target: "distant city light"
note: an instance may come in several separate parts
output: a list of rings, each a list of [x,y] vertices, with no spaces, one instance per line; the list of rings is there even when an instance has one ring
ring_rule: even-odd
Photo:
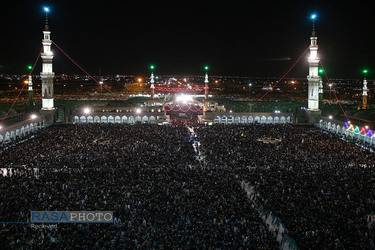
[[[50,11],[48,7],[44,7],[44,10],[45,12],[49,12]]]
[[[313,20],[318,16],[316,14],[312,14],[311,16],[311,20],[312,18]]]
[[[36,114],[32,114],[30,117],[30,119],[36,119],[37,117],[37,115]]]

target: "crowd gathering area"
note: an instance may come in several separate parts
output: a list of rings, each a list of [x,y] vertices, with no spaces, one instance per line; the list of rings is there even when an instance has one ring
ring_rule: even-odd
[[[30,222],[30,211],[114,211],[114,224],[58,224],[57,228],[31,228],[30,224],[0,224],[0,245],[5,249],[125,249],[143,248],[155,249],[186,248],[276,249],[280,247],[280,234],[277,228],[268,226],[259,210],[269,211],[282,222],[284,229],[281,239],[287,234],[300,249],[375,249],[375,228],[368,217],[375,214],[375,154],[367,150],[311,126],[286,124],[197,125],[179,123],[172,125],[131,124],[87,124],[53,125],[26,140],[1,148],[0,159],[3,173],[0,177],[0,222]],[[243,187],[244,182],[252,189],[250,196]]]

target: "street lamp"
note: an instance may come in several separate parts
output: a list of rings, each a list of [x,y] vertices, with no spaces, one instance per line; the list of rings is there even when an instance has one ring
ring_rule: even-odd
[[[249,91],[249,98],[251,94],[251,92],[250,94],[251,90],[250,92],[252,84],[253,83],[249,83],[248,85],[249,89],[248,87]]]

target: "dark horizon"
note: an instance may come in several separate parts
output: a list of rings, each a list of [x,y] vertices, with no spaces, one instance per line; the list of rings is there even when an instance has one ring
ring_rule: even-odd
[[[10,2],[2,8],[0,17],[3,24],[8,24],[1,28],[2,36],[0,50],[0,73],[13,74],[27,74],[27,65],[32,64],[41,48],[42,31],[44,24],[43,6],[50,7],[49,20],[52,40],[64,50],[91,74],[97,75],[100,67],[102,74],[119,74],[146,75],[150,72],[149,65],[155,65],[155,73],[161,75],[172,74],[195,75],[204,74],[204,65],[209,65],[209,75],[267,76],[274,77],[283,75],[292,65],[309,45],[312,25],[310,14],[317,13],[316,27],[319,47],[318,52],[330,78],[362,78],[361,70],[365,68],[369,69],[369,79],[375,64],[373,57],[375,37],[371,32],[371,9],[365,5],[329,2],[306,4],[299,2],[252,2],[238,1],[229,4],[205,1],[193,1],[166,3],[157,1],[135,2],[90,2],[86,4],[67,1],[61,2],[30,2],[26,1],[22,4]],[[53,45],[54,59],[54,73],[84,74]],[[304,77],[308,74],[307,53],[287,77]],[[39,74],[41,66],[40,61],[33,74]]]

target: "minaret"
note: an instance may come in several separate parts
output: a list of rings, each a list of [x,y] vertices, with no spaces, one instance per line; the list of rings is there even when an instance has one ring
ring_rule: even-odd
[[[149,67],[151,68],[151,72],[150,81],[151,85],[150,87],[152,90],[151,94],[151,98],[154,99],[154,88],[155,90],[154,83],[154,76],[153,72],[154,66],[152,65]]]
[[[32,77],[33,76],[29,75],[28,80],[28,106],[34,106],[33,95],[32,79]]]
[[[314,21],[316,17],[316,15],[312,15],[311,17],[313,20],[313,26],[312,35],[310,38],[311,42],[310,47],[310,55],[308,59],[309,65],[309,75],[307,76],[308,84],[308,110],[311,111],[319,111],[319,92],[320,78],[318,72],[319,58],[317,52],[318,48],[317,39],[315,32],[315,25]]]
[[[319,85],[319,107],[322,107],[323,105],[323,82],[321,77],[320,76]]]
[[[43,33],[43,37],[42,41],[43,47],[43,53],[41,54],[42,60],[42,70],[41,74],[42,80],[42,110],[51,110],[54,108],[53,87],[53,81],[54,73],[52,70],[52,64],[53,54],[51,51],[51,46],[52,42],[50,38],[50,33],[48,23],[48,16],[49,8],[44,8],[46,15],[46,20],[45,27]]]
[[[208,85],[209,81],[208,78],[208,74],[207,69],[208,71],[208,66],[206,66],[205,69],[206,71],[204,83],[205,83],[204,91],[205,89],[205,100],[209,99],[208,98],[208,89],[209,89]]]
[[[368,90],[367,85],[367,81],[365,77],[363,81],[363,86],[362,101],[363,101],[362,104],[362,109],[368,109],[369,107],[369,106],[367,102]]]

